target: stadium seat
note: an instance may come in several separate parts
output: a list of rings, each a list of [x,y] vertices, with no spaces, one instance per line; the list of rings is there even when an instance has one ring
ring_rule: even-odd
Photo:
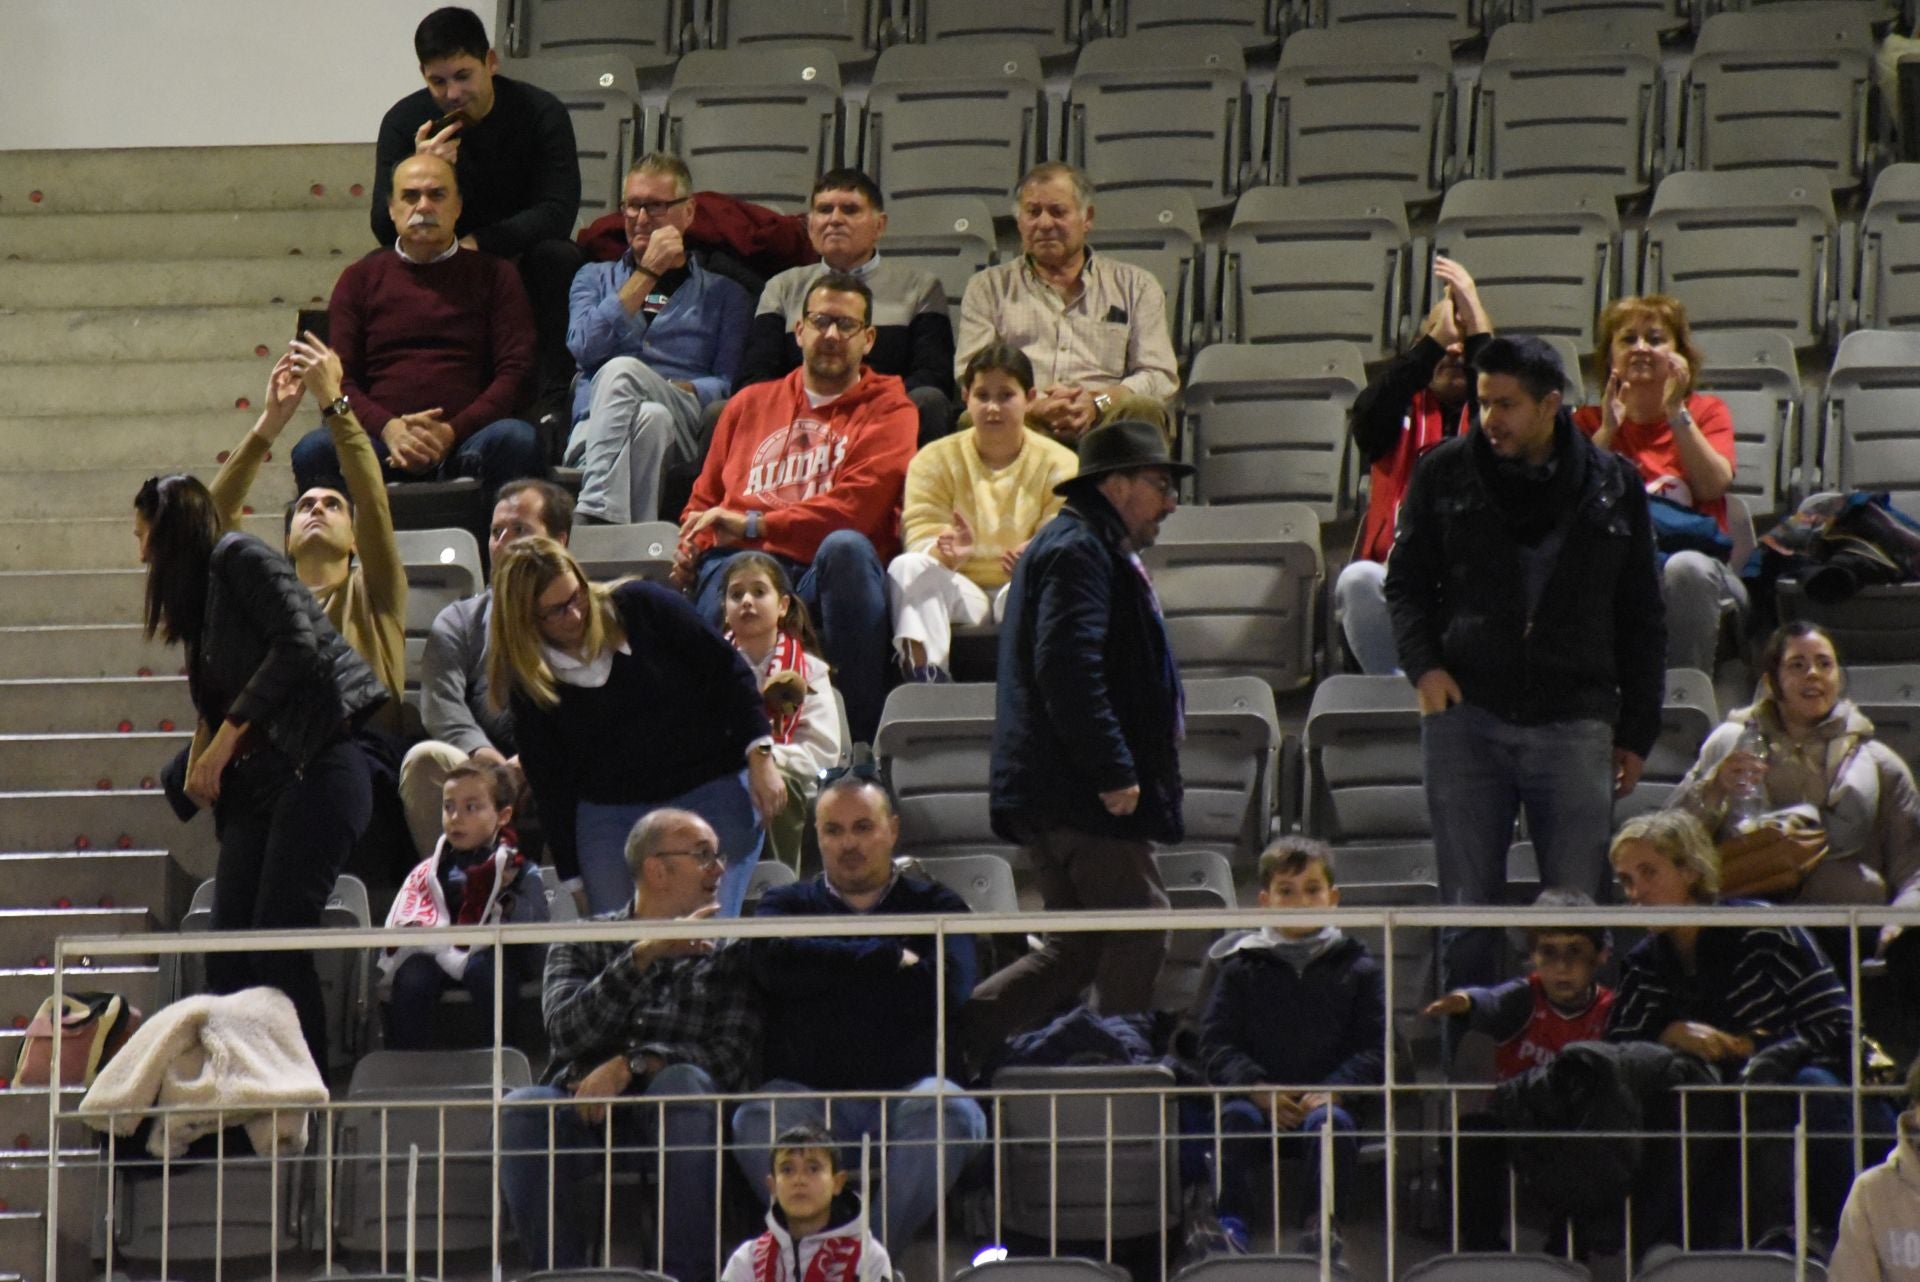
[[[1645,14],[1622,14],[1609,17],[1536,24],[1514,23],[1499,27],[1492,35],[1476,89],[1472,172],[1478,178],[1572,178],[1603,184],[1617,197],[1644,193],[1656,174],[1660,156],[1663,91],[1658,17]]]
[[[1043,58],[1058,58],[1078,52],[1089,17],[1088,0],[916,0],[908,6],[910,40],[916,43],[950,43],[973,40],[1017,40],[1034,45]]]
[[[973,913],[1016,914],[1020,909],[1012,865],[1004,856],[987,851],[963,854],[937,854],[925,858],[903,857],[895,861],[901,872],[934,881],[959,895]]]
[[[1065,158],[1085,171],[1099,192],[1182,191],[1202,210],[1228,206],[1242,186],[1251,155],[1251,108],[1239,40],[1216,32],[1183,32],[1093,41],[1081,52],[1069,87]]]
[[[1790,477],[1799,457],[1801,385],[1791,339],[1783,333],[1733,330],[1694,336],[1704,361],[1696,379],[1696,389],[1724,399],[1733,418],[1736,441],[1736,464],[1730,493],[1745,499],[1750,512],[1772,513],[1786,506]]]
[[[862,118],[859,154],[862,168],[880,188],[897,220],[900,203],[929,198],[970,197],[1001,208],[1022,174],[1047,153],[1048,103],[1039,54],[1031,45],[1002,41],[981,41],[959,46],[896,45],[879,55]]]
[[[521,1282],[677,1282],[667,1275],[656,1271],[619,1267],[578,1267],[535,1271],[525,1275]]]
[[[678,543],[678,526],[666,521],[654,521],[625,525],[600,525],[576,524],[570,533],[569,550],[592,580],[605,581],[623,577],[636,577],[663,584],[667,583]]]
[[[1314,672],[1315,608],[1323,572],[1319,522],[1311,508],[1299,503],[1255,503],[1220,507],[1183,507],[1168,517],[1154,546],[1140,555],[1152,575],[1180,671],[1189,678],[1245,675],[1259,678],[1277,690],[1295,689],[1311,681]]]
[[[435,618],[447,605],[478,593],[486,584],[477,540],[465,529],[396,531],[395,540],[407,581],[407,605],[405,627],[408,649],[407,684],[417,684],[419,674],[416,644],[423,646]]]
[[[721,50],[692,50],[676,66],[661,129],[661,146],[686,160],[702,189],[720,191],[741,199],[795,210],[805,206],[816,176],[841,162],[841,112],[839,67],[831,51],[815,45]]]
[[[1589,1282],[1591,1275],[1585,1266],[1574,1261],[1544,1254],[1495,1252],[1463,1253],[1433,1257],[1414,1266],[1402,1274],[1402,1282]]]
[[[1659,734],[1645,762],[1643,773],[1633,792],[1613,803],[1613,822],[1616,829],[1628,819],[1663,807],[1675,788],[1697,760],[1701,745],[1721,720],[1710,675],[1693,669],[1674,668],[1667,671]]]
[[[1176,1086],[1171,1069],[1157,1065],[1098,1067],[1001,1068],[992,1078],[993,1091],[1019,1092],[996,1098],[1000,1144],[1001,1221],[1006,1229],[1043,1240],[1100,1241],[1155,1235],[1179,1221],[1178,1124],[1172,1097],[1147,1091]]]
[[[899,805],[901,852],[930,857],[948,851],[1006,848],[1006,842],[991,831],[987,792],[995,708],[995,687],[990,683],[900,685],[888,694],[874,741],[875,759],[887,778]]]
[[[742,917],[754,915],[760,900],[767,891],[783,885],[793,884],[798,878],[793,868],[779,859],[763,858],[756,861],[749,876],[741,913]]]
[[[1438,902],[1436,853],[1432,841],[1393,845],[1340,846],[1337,850],[1336,871],[1343,907],[1391,907],[1412,906]]]
[[[1151,271],[1166,295],[1166,312],[1175,351],[1185,356],[1205,341],[1208,316],[1205,282],[1206,246],[1197,212],[1190,197],[1182,191],[1115,191],[1096,194],[1094,222],[1087,234],[1088,245],[1097,252]]]
[[[172,1163],[164,1178],[158,1164],[126,1141],[120,1141],[113,1178],[111,1230],[116,1261],[158,1261],[164,1255],[175,1270],[186,1264],[200,1264],[207,1272],[215,1261],[235,1271],[237,1261],[297,1250],[301,1243],[299,1214],[309,1192],[305,1162],[244,1155],[245,1141],[235,1142],[229,1133],[224,1159],[219,1162]]]
[[[652,131],[641,103],[636,66],[621,53],[609,52],[590,55],[530,57],[511,61],[503,70],[555,94],[567,109],[574,129],[581,181],[581,201],[576,225],[585,225],[620,209],[626,169],[645,148]]]
[[[1646,226],[1640,292],[1673,294],[1686,300],[1691,328],[1698,333],[1729,329],[1772,329],[1788,333],[1797,349],[1817,346],[1838,330],[1837,285],[1841,270],[1832,193],[1825,176],[1811,169],[1778,169],[1747,172],[1682,172],[1669,175],[1657,186]]]
[[[1880,665],[1846,662],[1846,696],[1874,724],[1874,737],[1894,750],[1906,762],[1920,759],[1920,663]],[[1849,657],[1843,652],[1843,663]]]
[[[1184,795],[1185,847],[1211,849],[1228,855],[1252,853],[1264,845],[1277,794],[1276,760],[1282,739],[1271,688],[1254,677],[1185,679],[1185,737],[1180,750]]]
[[[1499,330],[1568,339],[1581,352],[1592,348],[1597,312],[1611,298],[1616,277],[1620,227],[1612,190],[1587,178],[1538,177],[1464,181],[1448,189],[1434,233],[1434,252],[1461,262],[1472,275],[1489,316]],[[1438,288],[1429,275],[1428,292]]]
[[[1167,893],[1170,907],[1175,910],[1226,910],[1235,906],[1236,899],[1231,867],[1225,857],[1215,851],[1156,851],[1154,857]],[[1170,930],[1167,951],[1154,986],[1152,1005],[1154,1010],[1184,1012],[1192,1008],[1200,992],[1209,950],[1223,933],[1216,930]]]
[[[495,31],[497,45],[514,58],[586,55],[616,57],[640,67],[670,66],[681,50],[686,0],[499,0]]]
[[[932,274],[941,283],[956,332],[966,284],[978,272],[998,262],[994,225],[994,209],[1006,206],[967,196],[918,199],[898,208],[890,208],[885,243],[887,260]]]
[[[1108,1262],[1076,1257],[1019,1257],[1000,1259],[963,1268],[953,1274],[953,1282],[1128,1282],[1129,1274],[1117,1265]]]
[[[1395,183],[1407,203],[1435,199],[1449,176],[1455,109],[1451,56],[1446,33],[1435,24],[1354,23],[1329,30],[1310,29],[1296,33],[1283,46],[1275,79],[1267,136],[1268,181],[1285,186],[1377,181]]]
[[[1691,0],[1506,0],[1510,22],[1536,22],[1562,18],[1585,19],[1615,15],[1647,15],[1659,19],[1663,32],[1688,27],[1691,21]]]
[[[1106,0],[1107,33],[1114,36],[1156,35],[1192,31],[1216,32],[1236,37],[1249,52],[1272,47],[1279,38],[1285,4],[1275,0]]]
[[[1858,327],[1866,329],[1920,329],[1920,162],[1890,165],[1877,176],[1860,227],[1860,249]]]
[[[1846,491],[1861,489],[1890,491],[1896,505],[1911,511],[1920,495],[1920,332],[1858,331],[1845,336],[1836,355],[1827,385],[1822,472],[1826,487]]]
[[[1225,342],[1254,344],[1337,341],[1355,344],[1364,360],[1380,360],[1398,351],[1408,335],[1408,224],[1400,190],[1390,184],[1374,183],[1301,188],[1255,187],[1240,197],[1224,241],[1219,296]]]
[[[713,0],[706,41],[710,47],[733,49],[795,46],[829,48],[842,62],[857,61],[872,57],[879,44],[879,27],[889,0]]]
[[[1453,42],[1469,41],[1480,34],[1480,24],[1474,17],[1477,7],[1473,0],[1303,0],[1308,26],[1326,28],[1354,27],[1376,29],[1383,27],[1427,31]]]
[[[543,891],[547,903],[550,923],[563,923],[582,920],[577,902],[571,890],[564,886],[557,868],[551,865],[543,865],[538,869],[541,875]],[[776,861],[767,861],[770,866],[779,866]]]
[[[1418,710],[1413,689],[1403,677],[1390,676],[1331,675],[1315,688],[1303,734],[1307,773],[1304,825],[1308,833],[1343,847],[1354,844],[1395,845],[1431,840],[1431,824],[1425,793]]]
[[[1754,1251],[1704,1251],[1696,1250],[1670,1256],[1636,1273],[1639,1282],[1824,1282],[1829,1275],[1825,1267],[1815,1258],[1797,1262],[1792,1255]]]
[[[1239,1256],[1219,1255],[1202,1259],[1184,1266],[1174,1276],[1174,1282],[1344,1282],[1350,1276],[1345,1264],[1335,1263],[1323,1274],[1320,1258],[1310,1255],[1253,1255]]]
[[[1196,499],[1208,505],[1282,501],[1305,503],[1323,523],[1350,514],[1354,500],[1346,412],[1366,382],[1361,350],[1348,342],[1314,342],[1278,347],[1220,343],[1200,350],[1186,392],[1185,425],[1196,473]]]
[[[1713,14],[1701,25],[1685,82],[1685,162],[1688,169],[1724,171],[1793,167],[1818,169],[1835,189],[1856,187],[1866,175],[1869,126],[1868,105],[1874,55],[1871,30],[1842,6],[1820,5]]]

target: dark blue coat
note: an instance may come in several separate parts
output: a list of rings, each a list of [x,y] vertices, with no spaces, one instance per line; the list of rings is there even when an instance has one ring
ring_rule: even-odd
[[[1180,692],[1165,628],[1147,583],[1130,562],[1120,516],[1098,491],[1082,485],[1058,515],[1037,533],[1016,565],[1000,634],[996,720],[991,767],[991,816],[995,832],[1020,843],[1034,826],[1057,825],[1106,836],[1176,843],[1184,835],[1177,738]],[[1127,817],[1108,814],[1099,794],[1137,784],[1141,790],[1138,807]]]
[[[766,995],[763,1053],[766,1077],[799,1082],[820,1091],[893,1090],[936,1074],[935,937],[929,936],[829,936],[754,940],[751,945],[754,976]],[[956,893],[937,883],[901,875],[871,911],[873,915],[965,914],[969,907]],[[956,1014],[973,987],[977,970],[972,936],[947,935],[946,995],[949,1077],[960,1077]],[[761,899],[756,916],[834,916],[852,912],[821,876],[769,890]],[[920,959],[913,966],[901,966],[903,947]]]
[[[1200,1056],[1206,1079],[1217,1086],[1373,1086],[1383,1082],[1386,1017],[1383,971],[1364,944],[1348,936],[1299,971],[1267,946],[1228,946],[1201,1024]]]

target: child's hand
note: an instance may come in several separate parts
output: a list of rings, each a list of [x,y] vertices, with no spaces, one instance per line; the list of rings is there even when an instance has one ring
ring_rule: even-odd
[[[1302,1097],[1285,1092],[1273,1092],[1271,1096],[1271,1105],[1268,1111],[1278,1127],[1284,1130],[1298,1129],[1307,1116],[1308,1110],[1303,1106]]]
[[[1464,991],[1454,990],[1426,1006],[1421,1013],[1424,1018],[1437,1018],[1462,1015],[1469,1013],[1471,1009],[1471,1000]]]

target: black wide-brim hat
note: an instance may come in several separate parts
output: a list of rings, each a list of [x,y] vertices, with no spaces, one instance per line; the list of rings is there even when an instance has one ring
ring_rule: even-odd
[[[1153,424],[1140,420],[1118,420],[1087,432],[1078,443],[1079,470],[1076,475],[1054,486],[1055,494],[1067,495],[1077,483],[1115,472],[1152,467],[1166,468],[1176,479],[1193,474],[1195,467],[1170,457],[1162,430]]]

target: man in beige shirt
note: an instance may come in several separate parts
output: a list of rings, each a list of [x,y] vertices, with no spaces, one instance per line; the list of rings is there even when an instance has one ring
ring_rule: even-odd
[[[983,270],[971,279],[964,293],[955,371],[963,371],[971,356],[998,337],[1023,351],[1033,365],[1039,391],[1029,408],[1029,425],[1070,445],[1092,426],[1125,419],[1150,421],[1171,438],[1169,402],[1179,388],[1163,290],[1150,272],[1092,252],[1085,243],[1094,218],[1093,190],[1085,175],[1070,165],[1050,161],[1031,168],[1016,191],[1015,214],[1024,252],[1019,260]]]

